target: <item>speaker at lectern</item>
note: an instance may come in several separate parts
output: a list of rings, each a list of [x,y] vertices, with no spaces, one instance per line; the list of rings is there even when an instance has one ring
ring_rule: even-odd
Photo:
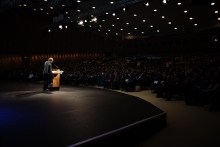
[[[60,73],[61,75],[64,71],[59,70],[61,69],[53,69],[52,72],[53,73],[52,80],[52,90],[59,90],[60,88]]]

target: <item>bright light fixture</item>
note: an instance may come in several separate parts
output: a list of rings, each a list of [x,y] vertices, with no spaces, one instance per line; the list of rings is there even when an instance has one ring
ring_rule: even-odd
[[[117,19],[119,19],[118,17]]]
[[[114,26],[114,24],[111,25]]]
[[[190,20],[194,19],[192,18],[191,16]]]
[[[128,34],[130,34],[129,32]]]
[[[76,10],[79,12],[80,12],[80,10]]]
[[[171,24],[171,22],[168,22],[168,24]]]
[[[181,5],[180,1],[179,3],[178,1],[177,5]]]
[[[53,7],[50,7],[50,9],[53,9]]]
[[[125,23],[128,25],[129,25],[129,23]]]
[[[173,29],[178,29],[176,27]]]
[[[197,26],[197,24],[194,24],[194,26]]]
[[[110,2],[112,4],[115,2]]]
[[[165,16],[162,16],[162,18],[165,18]]]
[[[160,32],[158,29],[157,32]]]
[[[152,27],[153,27],[153,25],[149,26]]]
[[[136,28],[135,28],[133,29],[138,29]]]
[[[134,16],[137,16],[135,13]]]
[[[154,9],[155,13],[157,10],[158,9]]]
[[[110,31],[109,29],[108,31]]]
[[[143,22],[146,22],[146,20],[143,20]]]
[[[215,11],[215,13],[218,13],[218,11]]]
[[[211,5],[215,5],[214,1],[213,3],[212,1]]]
[[[187,13],[189,11],[185,10],[184,13]]]
[[[121,29],[119,30],[124,30],[122,29]]]

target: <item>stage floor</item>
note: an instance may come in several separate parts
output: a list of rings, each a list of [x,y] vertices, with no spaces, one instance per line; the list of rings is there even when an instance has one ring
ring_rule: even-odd
[[[42,91],[43,82],[1,82],[0,87],[0,136],[2,136],[2,140],[0,146],[7,147],[15,146],[20,147],[28,146],[35,147],[43,146],[60,147],[83,145],[87,145],[92,141],[98,140],[133,127],[163,116],[165,122],[166,113],[148,102],[136,97],[109,90],[90,87],[76,87],[68,85],[62,85],[59,91],[52,91],[46,92]]]

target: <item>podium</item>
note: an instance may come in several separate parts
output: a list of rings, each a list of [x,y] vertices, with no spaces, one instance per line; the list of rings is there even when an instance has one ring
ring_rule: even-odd
[[[61,74],[64,72],[59,70],[61,69],[53,69],[52,72],[53,73],[52,80],[52,90],[59,90],[60,88],[60,74]]]

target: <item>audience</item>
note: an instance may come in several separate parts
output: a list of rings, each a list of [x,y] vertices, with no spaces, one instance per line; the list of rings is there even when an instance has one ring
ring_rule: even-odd
[[[61,84],[71,84],[77,86],[82,86],[95,85],[102,86],[107,89],[118,90],[122,90],[128,92],[140,91],[149,87],[157,93],[155,97],[167,99],[165,100],[170,102],[175,95],[180,95],[184,97],[187,105],[194,105],[205,106],[209,105],[211,109],[216,109],[219,104],[219,100],[217,97],[220,93],[216,90],[219,89],[220,56],[218,53],[214,54],[200,53],[193,53],[189,54],[176,55],[172,54],[168,55],[152,56],[137,56],[111,57],[99,59],[83,60],[77,61],[56,63],[64,72],[61,76]],[[20,69],[0,70],[0,76],[2,79],[13,80],[29,81],[42,80],[42,67],[32,66],[25,69]]]

